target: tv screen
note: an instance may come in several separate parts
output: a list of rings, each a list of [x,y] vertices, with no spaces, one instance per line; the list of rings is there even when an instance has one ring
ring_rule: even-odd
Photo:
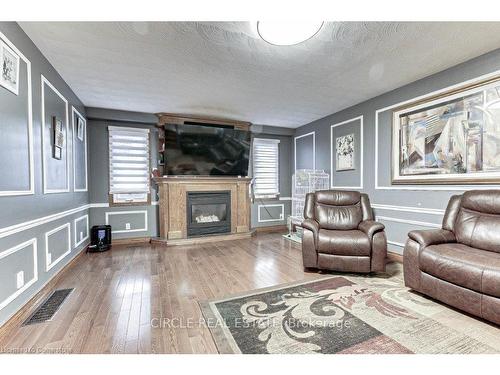
[[[184,124],[180,125],[165,125],[165,149],[164,153],[165,175],[193,175],[208,176],[212,175],[247,176],[248,170],[251,136],[250,132],[217,125],[205,125]]]

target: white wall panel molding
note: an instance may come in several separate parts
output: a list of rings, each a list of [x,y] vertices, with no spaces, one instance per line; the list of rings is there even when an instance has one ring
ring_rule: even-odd
[[[272,222],[283,221],[285,220],[284,213],[284,204],[260,204],[257,206],[258,216],[258,221],[259,223]],[[268,208],[270,207],[278,207],[281,209],[280,214],[280,218],[274,219],[273,218],[267,219],[262,219],[261,216],[261,208]]]
[[[442,224],[438,223],[434,223],[422,221],[404,219],[377,215],[376,218],[377,221],[387,221],[406,224],[419,226],[433,228],[442,228]]]
[[[2,301],[0,301],[0,311],[2,309],[13,301],[26,290],[31,286],[38,281],[37,244],[36,238],[32,239],[17,245],[0,253],[0,261],[5,258],[11,255],[28,247],[28,246],[32,246],[33,262],[33,278],[25,283],[24,285]]]
[[[391,222],[406,224],[430,228],[440,228],[443,226],[440,224],[434,223],[414,220],[410,220],[398,218],[384,216],[380,216],[376,215],[376,220],[382,222],[386,221]],[[397,241],[393,241],[388,239],[387,242],[389,244],[404,248],[405,244]],[[386,229],[386,233],[387,235],[387,231]]]
[[[330,126],[330,184],[331,188],[348,189],[363,189],[364,173],[364,128],[363,115],[344,121],[334,124]],[[360,150],[359,154],[360,162],[360,176],[359,180],[360,182],[359,186],[338,186],[334,184],[334,173],[333,166],[334,150],[335,146],[333,138],[333,129],[337,127],[342,126],[355,122],[359,120],[360,126]]]
[[[84,116],[72,105],[72,129],[73,133],[72,142],[73,168],[73,190],[76,192],[88,192],[88,168],[87,145],[87,122]],[[77,139],[77,125],[75,122],[75,116],[79,118],[83,121],[84,125],[84,155],[85,165],[84,170],[85,180],[85,188],[77,188],[76,183],[76,157],[75,146]]]
[[[439,209],[419,207],[392,205],[380,204],[372,203],[371,206],[376,209],[385,210],[396,211],[407,212],[427,214],[442,216],[446,213],[444,209]]]
[[[109,225],[109,220],[110,216],[125,215],[134,215],[140,214],[144,215],[144,227],[142,228],[129,229],[121,230],[112,230],[112,233],[124,233],[143,232],[147,232],[148,230],[148,211],[144,210],[138,210],[134,211],[109,211],[105,212],[105,221],[106,225]]]
[[[314,131],[298,136],[294,137],[294,171],[297,170],[297,140],[300,139],[307,137],[312,137],[312,142],[313,147],[312,151],[313,157],[313,165],[312,169],[316,169],[316,158],[315,137],[315,131]]]
[[[424,100],[429,98],[467,85],[471,85],[494,77],[500,75],[500,70],[499,70],[462,82],[407,100],[382,108],[375,110],[375,155],[375,166],[374,170],[375,186],[375,190],[404,190],[427,191],[464,191],[474,189],[487,189],[498,188],[498,185],[445,185],[421,186],[417,185],[393,186],[383,186],[379,184],[379,116],[381,113],[398,108],[417,101]]]
[[[76,248],[83,243],[88,240],[90,236],[89,227],[89,215],[87,214],[74,219],[74,248]],[[80,240],[78,240],[78,236],[77,223],[84,220],[85,220],[86,224],[86,236]]]
[[[50,215],[17,224],[8,227],[0,228],[0,238],[2,238],[24,231],[35,227],[41,225],[48,223],[82,211],[89,209],[91,205],[87,204],[82,206]]]
[[[45,233],[45,249],[46,269],[46,273],[60,262],[68,255],[71,253],[71,227],[69,223],[66,223],[49,231]],[[67,230],[67,238],[68,246],[65,252],[58,257],[58,258],[54,260],[49,258],[49,254],[51,254],[49,247],[49,240],[50,236],[62,230]]]
[[[43,194],[60,193],[70,192],[70,156],[69,149],[70,151],[69,142],[69,115],[68,100],[45,78],[42,73],[41,78],[41,113],[42,135],[42,158],[43,180]],[[45,145],[47,141],[45,133],[45,86],[49,87],[54,93],[58,95],[65,104],[65,118],[66,140],[66,188],[62,189],[49,189],[47,186],[47,167],[45,159],[46,155]]]
[[[22,60],[26,63],[27,69],[27,84],[28,106],[27,110],[28,120],[28,133],[29,155],[29,187],[25,190],[20,190],[0,191],[0,196],[7,196],[30,195],[34,194],[35,185],[34,184],[34,158],[33,135],[33,119],[32,96],[32,81],[31,62],[24,55],[4,34],[0,32],[0,39],[12,49],[19,57]]]

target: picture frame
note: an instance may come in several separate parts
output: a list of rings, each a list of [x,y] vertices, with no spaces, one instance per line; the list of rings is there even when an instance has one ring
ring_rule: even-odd
[[[3,87],[16,95],[19,95],[19,80],[20,58],[17,53],[8,46],[5,42],[0,39],[0,86]]]
[[[66,142],[65,137],[65,132],[63,122],[55,116],[52,117],[53,137],[53,158],[58,160],[62,160],[62,150]]]
[[[414,102],[394,110],[392,116],[392,184],[494,184],[500,182],[500,75],[490,79],[456,88],[452,90]]]
[[[355,170],[355,138],[354,134],[350,134],[342,136],[336,138],[336,171],[342,171]]]
[[[55,146],[54,145],[53,152],[53,158],[59,160],[63,159],[62,158],[62,148]]]
[[[83,142],[84,140],[86,128],[85,130],[85,122],[79,117],[77,117],[77,138],[81,141]]]

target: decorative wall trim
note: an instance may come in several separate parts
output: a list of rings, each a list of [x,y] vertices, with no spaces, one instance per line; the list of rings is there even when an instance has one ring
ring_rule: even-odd
[[[376,220],[379,221],[387,221],[401,223],[420,226],[434,228],[442,228],[442,225],[437,223],[426,222],[422,221],[412,220],[398,218],[383,216],[376,216]]]
[[[294,137],[294,171],[298,170],[297,169],[297,157],[296,159],[297,153],[297,140],[308,136],[312,136],[313,138],[313,166],[312,170],[316,168],[316,162],[315,143],[315,131],[314,131],[298,136]]]
[[[70,151],[69,142],[69,115],[68,100],[41,74],[41,103],[42,147],[42,158],[43,180],[43,194],[59,193],[70,192],[70,160],[69,149]],[[47,186],[46,176],[47,168],[45,159],[46,157],[45,145],[46,141],[45,130],[45,86],[48,86],[52,91],[58,95],[65,104],[65,117],[66,139],[66,189],[49,189]]]
[[[69,223],[66,223],[50,231],[45,233],[45,251],[46,269],[46,273],[55,266],[67,256],[71,253],[71,227]],[[67,231],[68,248],[58,259],[52,260],[49,264],[49,237],[55,233],[63,230],[66,229]]]
[[[292,197],[279,197],[279,200],[282,201],[292,201]]]
[[[88,171],[87,148],[87,122],[84,116],[72,105],[72,129],[73,133],[72,142],[73,166],[73,192],[88,192]],[[85,131],[84,136],[84,149],[85,171],[84,169],[85,177],[85,188],[77,188],[76,183],[76,157],[75,146],[77,138],[77,134],[75,120],[75,115],[80,118],[83,122],[85,127],[84,126]]]
[[[330,126],[330,184],[331,188],[350,189],[363,189],[364,171],[364,128],[363,115],[341,122],[334,124]],[[360,151],[360,186],[334,186],[334,171],[333,166],[334,150],[333,129],[337,127],[349,124],[359,120],[360,124],[360,142],[361,146]]]
[[[105,202],[103,203],[90,203],[90,208],[106,208],[110,207],[109,204],[110,203]]]
[[[2,238],[27,230],[33,228],[37,226],[51,222],[62,218],[82,211],[90,208],[90,204],[87,204],[82,206],[61,212],[32,220],[20,223],[6,227],[0,229],[0,238]]]
[[[90,236],[89,229],[89,215],[88,214],[81,216],[78,218],[74,219],[74,248],[76,248],[83,243],[88,240]],[[78,241],[78,238],[77,223],[83,220],[87,221],[86,222],[86,235],[82,240]]]
[[[10,196],[29,195],[33,195],[35,190],[34,177],[34,152],[33,129],[33,118],[32,95],[32,80],[31,63],[17,47],[0,31],[0,38],[26,63],[27,73],[27,77],[28,113],[28,133],[29,155],[29,186],[28,190],[20,190],[0,191],[0,196]]]
[[[404,248],[405,246],[405,244],[403,243],[398,242],[394,241],[387,240],[387,243],[392,245]]]
[[[443,226],[440,224],[413,220],[409,220],[398,218],[382,216],[376,216],[376,220],[379,221],[386,221],[400,223],[420,226],[432,228],[440,228]],[[387,243],[393,245],[404,248],[405,244],[397,241],[387,240]]]
[[[466,85],[468,85],[491,78],[500,74],[500,70],[487,74],[462,82],[404,101],[379,109],[375,110],[375,169],[375,190],[399,190],[432,191],[464,191],[472,189],[477,189],[481,190],[486,189],[498,188],[498,185],[467,185],[425,186],[417,186],[413,185],[409,186],[383,186],[379,185],[378,176],[378,159],[379,149],[378,144],[379,114],[395,108],[400,107],[413,102],[418,101],[456,89]]]
[[[258,218],[258,223],[272,222],[283,221],[285,220],[284,215],[284,204],[260,204],[257,206]],[[261,219],[261,208],[266,208],[269,207],[280,207],[281,209],[280,219]]]
[[[112,230],[112,233],[122,233],[143,232],[147,232],[148,230],[148,211],[144,210],[139,210],[135,211],[109,211],[105,212],[105,221],[106,225],[109,225],[109,216],[116,215],[122,215],[143,214],[144,216],[144,228],[139,228],[127,230]]]
[[[437,209],[420,207],[405,206],[378,204],[374,203],[371,204],[372,208],[383,210],[399,211],[406,212],[418,213],[435,215],[442,216],[445,214],[445,210],[441,209]]]
[[[105,202],[101,203],[91,203],[89,204],[90,208],[106,208],[110,207],[109,203],[108,202]],[[145,206],[157,206],[159,205],[159,201],[152,201],[150,205],[146,204],[142,205]]]
[[[33,278],[12,294],[2,301],[0,303],[0,310],[1,310],[13,301],[32,285],[38,281],[38,275],[37,238],[32,239],[17,245],[0,253],[0,260],[21,250],[31,245],[33,248]]]

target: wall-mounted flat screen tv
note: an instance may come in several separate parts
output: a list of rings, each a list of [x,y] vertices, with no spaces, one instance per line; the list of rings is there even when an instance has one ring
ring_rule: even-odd
[[[189,175],[210,176],[214,175],[221,176],[247,176],[251,141],[251,132],[235,129],[221,125],[205,125],[191,124],[171,125],[165,125],[165,149],[164,153],[165,175]]]

